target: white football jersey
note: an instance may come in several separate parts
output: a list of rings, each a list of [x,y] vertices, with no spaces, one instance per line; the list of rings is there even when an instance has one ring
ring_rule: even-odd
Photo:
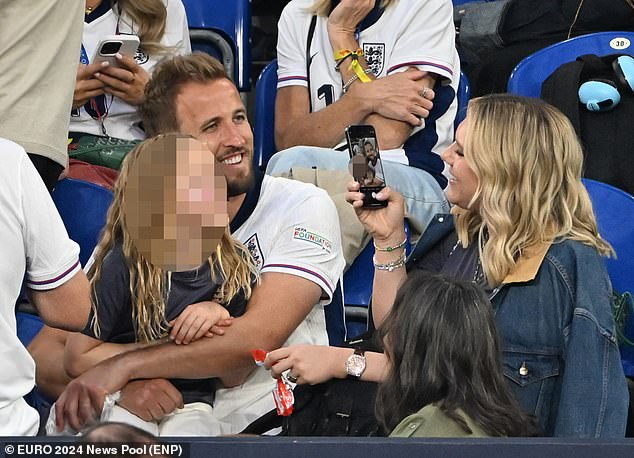
[[[382,158],[424,169],[435,175],[442,173],[444,166],[439,156],[453,141],[454,131],[453,126],[457,105],[455,97],[460,77],[460,62],[455,46],[455,31],[451,0],[398,0],[383,11],[373,11],[363,23],[358,35],[358,42],[374,75],[379,78],[413,67],[439,75],[440,82],[435,88],[434,108],[422,125],[413,129],[409,139],[402,148],[387,151],[381,150]],[[310,9],[315,0],[293,0],[285,7],[278,25],[279,35],[277,48],[278,58],[278,88],[295,85],[308,86],[309,79],[312,111],[317,111],[334,102],[342,96],[343,83],[340,73],[335,70],[334,52],[329,41],[327,30],[327,17],[317,17],[316,25],[311,43],[310,56],[310,69],[307,75],[306,48],[311,17]]]

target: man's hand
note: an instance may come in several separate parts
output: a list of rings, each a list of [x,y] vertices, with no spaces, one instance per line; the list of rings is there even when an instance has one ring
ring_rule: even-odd
[[[73,95],[73,101],[72,105],[73,109],[79,108],[89,101],[90,99],[104,94],[104,83],[98,79],[96,79],[96,74],[109,66],[109,62],[104,62],[100,63],[93,63],[88,65],[80,64],[77,71],[75,87]]]
[[[106,395],[120,390],[129,380],[125,370],[117,365],[116,357],[105,361],[84,373],[70,382],[55,404],[56,422],[57,430],[62,431],[67,422],[74,430],[80,430],[86,425],[98,419],[102,411]]]
[[[131,105],[139,105],[144,99],[144,91],[149,79],[149,74],[140,66],[136,62],[133,58],[125,55],[117,54],[116,57],[120,67],[110,66],[94,76],[105,85],[104,92],[119,98]]]
[[[365,97],[372,101],[372,111],[386,118],[406,122],[413,126],[421,125],[421,119],[427,117],[433,106],[432,100],[435,95],[431,88],[426,90],[424,98],[421,94],[425,87],[429,87],[426,81],[427,72],[411,68],[406,71],[390,75],[365,84],[354,84],[350,87],[349,94],[359,97]]]
[[[135,415],[146,421],[157,421],[172,413],[175,409],[183,407],[183,401],[181,393],[167,379],[153,379],[151,380],[139,380],[128,383],[121,391],[121,398],[117,403]]]

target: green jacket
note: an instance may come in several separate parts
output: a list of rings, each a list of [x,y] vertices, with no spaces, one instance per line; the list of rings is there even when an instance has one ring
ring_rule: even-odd
[[[450,418],[436,406],[431,404],[424,407],[416,413],[409,416],[402,420],[395,428],[390,435],[390,437],[484,437],[488,435],[469,417],[460,410],[456,412],[464,418],[464,419],[473,432],[469,434],[464,431],[459,424]]]

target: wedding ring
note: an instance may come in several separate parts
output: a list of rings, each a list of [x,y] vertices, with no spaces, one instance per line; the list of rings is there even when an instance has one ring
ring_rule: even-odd
[[[419,93],[421,97],[426,98],[426,95],[429,91],[429,87],[424,87]]]
[[[286,377],[291,383],[297,383],[298,379],[298,377],[294,375],[290,372],[289,372]]]

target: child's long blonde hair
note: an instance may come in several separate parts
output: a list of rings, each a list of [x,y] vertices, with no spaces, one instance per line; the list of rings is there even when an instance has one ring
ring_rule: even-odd
[[[126,157],[114,189],[114,197],[100,241],[95,251],[95,259],[88,272],[92,292],[93,328],[95,335],[99,337],[99,329],[97,317],[97,299],[94,287],[101,276],[101,267],[106,256],[119,242],[128,266],[130,278],[129,288],[131,297],[135,334],[137,342],[148,342],[163,337],[167,330],[165,310],[169,289],[170,273],[154,266],[138,252],[127,228],[124,213],[125,190],[131,166],[138,156],[149,153],[150,150],[162,149],[175,152],[178,140],[192,138],[186,135],[168,134],[148,139],[135,147]],[[232,238],[227,227],[215,252],[208,259],[211,269],[211,280],[222,284],[213,299],[227,305],[241,290],[247,300],[251,296],[253,280],[258,278],[258,272],[251,256],[245,246]]]

